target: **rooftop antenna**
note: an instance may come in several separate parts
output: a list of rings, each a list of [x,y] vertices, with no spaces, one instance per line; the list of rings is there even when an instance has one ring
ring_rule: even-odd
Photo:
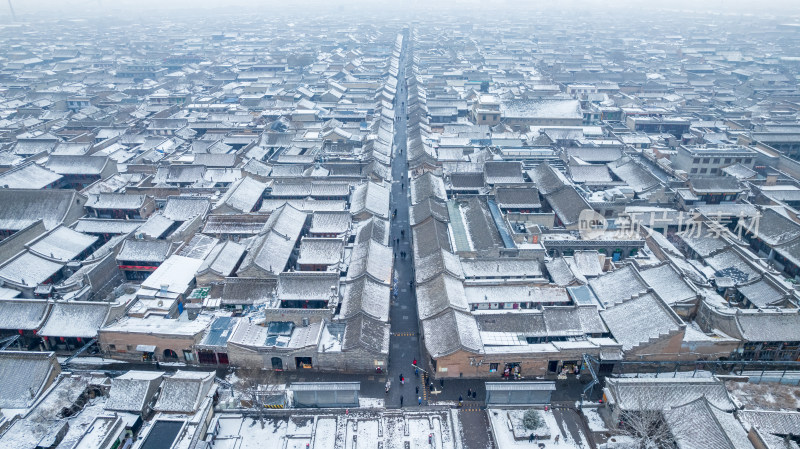
[[[12,19],[15,23],[17,21],[15,12],[12,5],[11,0],[8,0],[8,4],[12,18]]]

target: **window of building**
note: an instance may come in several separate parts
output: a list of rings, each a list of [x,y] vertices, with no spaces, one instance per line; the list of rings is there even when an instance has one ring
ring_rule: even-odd
[[[193,362],[195,359],[194,353],[190,350],[183,350],[184,357],[187,362]]]
[[[714,164],[719,164],[720,162],[720,158],[714,158],[713,161]]]
[[[717,168],[712,168],[710,171],[711,174],[717,174],[718,170]]]
[[[730,164],[731,162],[731,158],[725,158],[724,161],[725,164]]]
[[[749,164],[751,163],[751,159],[749,158],[745,159],[744,160],[744,164]]]
[[[701,174],[703,174],[707,173],[707,168],[702,168],[700,171]]]
[[[116,350],[116,346],[113,344],[109,344],[108,348],[109,348],[110,351],[114,351]]]
[[[735,161],[737,163],[741,163],[742,159],[740,158],[736,158]]]
[[[700,162],[700,158],[694,158],[693,161],[694,164],[699,164]]]
[[[710,162],[710,158],[703,158],[703,164],[708,164]]]
[[[499,365],[498,363],[490,363],[489,368],[489,372],[497,372]]]
[[[485,115],[483,115],[482,117],[482,121],[483,119],[484,121],[487,120],[487,116]]]
[[[692,168],[691,171],[692,174],[697,173],[698,169],[696,168]]]

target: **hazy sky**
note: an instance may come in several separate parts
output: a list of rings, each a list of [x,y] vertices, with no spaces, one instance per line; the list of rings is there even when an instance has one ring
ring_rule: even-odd
[[[391,1],[373,0],[354,0],[348,1],[326,0],[94,0],[10,0],[19,20],[31,20],[35,15],[68,18],[96,16],[122,15],[133,10],[140,14],[147,12],[157,17],[159,13],[196,13],[202,11],[222,11],[230,13],[258,12],[268,14],[287,9],[298,14],[307,14],[339,12],[346,15],[366,11],[370,13],[383,12],[393,14],[399,10],[424,15],[434,12],[441,14],[452,12],[460,15],[478,11],[516,11],[523,7],[553,11],[560,9],[588,14],[596,10],[624,14],[628,11],[636,11],[660,9],[678,9],[690,11],[735,14],[774,14],[787,20],[800,13],[800,0],[643,0],[550,0],[546,1],[524,0],[395,0]],[[0,0],[0,20],[6,21],[10,19],[10,12],[7,1]]]

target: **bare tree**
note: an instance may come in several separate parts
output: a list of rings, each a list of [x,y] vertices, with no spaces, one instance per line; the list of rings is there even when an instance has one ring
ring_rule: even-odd
[[[265,387],[274,383],[276,375],[274,371],[260,368],[249,368],[241,367],[236,369],[236,376],[237,380],[234,384],[235,389],[244,397],[248,398],[252,408],[257,410],[262,429],[265,425],[264,416],[265,403],[264,398]]]
[[[626,411],[621,413],[621,434],[631,437],[634,441],[629,445],[630,449],[671,449],[675,447],[675,441],[669,426],[665,418],[664,413],[660,410],[649,410],[642,409],[633,411]]]

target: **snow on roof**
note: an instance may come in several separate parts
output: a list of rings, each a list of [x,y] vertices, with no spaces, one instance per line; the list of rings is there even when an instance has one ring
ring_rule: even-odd
[[[393,262],[392,249],[371,239],[364,242],[355,244],[351,253],[347,276],[348,281],[354,279],[366,274],[370,276],[375,280],[388,285],[391,281]]]
[[[521,183],[524,181],[522,173],[522,163],[515,161],[487,161],[484,165],[484,178],[487,184],[510,183]]]
[[[334,212],[318,211],[313,213],[310,230],[309,232],[313,234],[341,234],[345,232],[350,228],[351,222],[351,215],[346,212]]]
[[[440,176],[436,176],[433,172],[426,172],[426,173],[415,178],[410,181],[410,187],[412,202],[412,204],[416,204],[430,197],[436,198],[442,201],[446,201],[447,197],[444,182]]]
[[[472,304],[507,303],[511,302],[516,303],[543,303],[557,305],[562,304],[569,304],[571,301],[566,291],[563,287],[551,286],[533,286],[521,284],[501,285],[468,285],[464,287],[467,303]]]
[[[736,309],[741,311],[735,315],[741,336],[743,340],[754,342],[800,341],[800,314],[794,309],[779,309],[775,311],[762,309],[754,310],[746,310]]]
[[[0,174],[0,187],[16,189],[42,189],[50,185],[63,178],[63,176],[53,172],[33,162],[28,162]]]
[[[463,283],[460,279],[444,274],[442,274],[422,284],[418,284],[416,288],[417,296],[417,305],[419,317],[422,320],[432,317],[449,308],[465,311],[469,311],[469,306],[464,289]]]
[[[253,211],[257,205],[267,185],[249,177],[245,177],[229,188],[225,195],[220,199],[220,204],[225,204],[236,210],[247,213]]]
[[[519,100],[505,101],[501,102],[501,111],[504,118],[531,118],[578,119],[582,118],[579,100],[567,99],[547,99],[535,100],[517,99]]]
[[[50,303],[45,300],[37,300],[27,299],[23,300],[5,299],[0,299],[0,329],[9,330],[38,330],[44,321],[50,308]]]
[[[341,262],[343,256],[344,244],[342,238],[326,238],[304,237],[301,240],[299,255],[297,262],[298,265],[333,265]]]
[[[59,370],[55,354],[51,352],[5,351],[0,351],[0,396],[0,407],[7,409],[18,409],[27,408],[32,405],[42,391],[47,386],[48,381],[54,370]]]
[[[206,257],[198,270],[198,274],[209,270],[221,276],[227,277],[233,275],[235,269],[241,260],[246,250],[244,245],[228,240],[224,242],[219,242]]]
[[[86,250],[97,241],[99,237],[84,234],[63,226],[59,226],[44,236],[37,240],[29,246],[30,251],[39,255],[64,262],[72,260]]]
[[[748,438],[748,435],[742,425],[732,414],[713,406],[705,397],[700,397],[691,402],[665,411],[664,417],[679,448],[737,449],[753,449],[754,447]]]
[[[613,396],[613,400],[620,409],[628,411],[647,410],[661,410],[686,404],[704,396],[716,408],[727,411],[732,411],[736,408],[730,398],[724,383],[714,378],[607,378],[607,387]]]
[[[168,241],[158,240],[154,241],[138,239],[128,239],[124,241],[120,250],[115,259],[121,261],[154,262],[161,262],[165,260],[170,250],[171,245]]]
[[[277,295],[279,300],[319,300],[328,301],[334,293],[338,294],[339,284],[339,273],[317,272],[282,272],[279,277]]]
[[[160,395],[154,409],[158,411],[172,413],[193,413],[197,411],[201,403],[208,393],[213,385],[213,381],[215,376],[215,372],[205,372],[183,371],[178,370],[173,376],[164,379]]]
[[[591,207],[583,196],[572,186],[568,186],[545,196],[547,201],[559,219],[565,226],[569,226],[578,223],[582,211],[591,209]]]
[[[480,353],[483,348],[479,330],[474,317],[468,312],[463,312],[448,308],[444,313],[422,321],[422,331],[425,338],[425,344],[428,352],[432,357],[437,358],[452,354],[460,350],[472,353]]]
[[[65,265],[41,257],[31,252],[26,251],[5,263],[0,269],[0,278],[18,284],[28,286],[34,286],[43,283],[56,274]]]
[[[373,319],[369,316],[359,315],[347,320],[342,345],[342,350],[347,351],[352,349],[363,348],[373,353],[380,354],[388,354],[389,350],[391,330],[390,325],[380,320]]]
[[[541,264],[538,260],[532,259],[506,258],[491,259],[479,258],[477,259],[463,259],[460,264],[463,271],[463,276],[468,279],[500,277],[527,277],[534,278],[542,276]]]
[[[659,179],[649,171],[639,164],[630,158],[622,158],[608,164],[607,165],[614,175],[623,181],[637,193],[641,193],[649,190],[661,184]]]
[[[150,401],[160,385],[164,374],[163,372],[142,371],[130,371],[111,380],[111,387],[109,393],[109,397],[104,406],[105,410],[120,411],[124,411],[136,413],[142,413],[146,405]]]
[[[605,274],[589,281],[589,285],[597,297],[606,307],[620,303],[625,300],[645,292],[650,288],[641,278],[632,265],[626,265],[619,269]]]
[[[599,312],[615,339],[623,346],[623,350],[627,351],[649,343],[654,340],[673,334],[685,326],[678,316],[654,293],[647,293],[615,305]]]
[[[169,196],[162,212],[163,215],[173,221],[187,221],[197,216],[205,216],[210,207],[210,201],[208,198],[200,197],[174,196]]]
[[[120,333],[185,337],[194,337],[203,332],[210,326],[213,317],[205,314],[200,314],[193,320],[184,321],[184,320],[171,319],[158,315],[151,315],[142,318],[138,317],[125,317],[103,328],[100,333],[113,332]],[[168,348],[157,348],[162,350]]]
[[[462,260],[456,255],[443,249],[441,249],[422,257],[415,256],[415,279],[418,284],[423,283],[431,279],[435,276],[446,272],[454,277],[463,278],[464,274],[462,267],[463,262],[465,262],[469,259]]]
[[[71,155],[51,155],[45,165],[50,170],[58,174],[85,175],[97,175],[101,174],[106,165],[109,163],[115,164],[115,162],[109,161],[108,157],[99,156]]]
[[[296,242],[299,237],[306,220],[307,214],[296,209],[292,206],[287,204],[274,211],[270,216],[259,236],[252,240],[244,260],[239,270],[240,273],[253,265],[257,266],[266,271],[273,273],[279,273],[285,268],[294,249]]]
[[[198,270],[203,263],[203,259],[196,259],[177,255],[173,255],[168,258],[141,283],[142,287],[158,290],[162,289],[162,286],[166,286],[167,291],[174,293],[183,294],[188,288]]]
[[[266,301],[275,292],[277,285],[277,281],[273,278],[269,279],[247,278],[229,278],[225,280],[222,295],[222,302],[233,304],[252,304]]]
[[[49,317],[37,335],[49,337],[69,337],[92,338],[96,337],[100,328],[105,324],[111,307],[109,303],[99,302],[55,302]]]
[[[81,196],[74,190],[63,189],[52,190],[0,189],[0,230],[20,230],[41,219],[47,229],[52,229],[63,222],[71,208]]]
[[[800,435],[800,412],[796,411],[747,410],[741,410],[736,413],[744,423],[757,427],[764,432],[779,435]]]
[[[671,306],[677,304],[683,303],[697,299],[697,293],[692,287],[674,267],[670,264],[666,264],[658,266],[642,269],[639,274],[649,286]]]
[[[142,234],[150,238],[157,239],[164,237],[167,232],[175,223],[174,221],[167,218],[160,213],[157,213],[150,216],[145,223],[138,227],[137,232]]]
[[[85,206],[97,209],[118,209],[133,210],[141,208],[144,204],[146,200],[146,195],[140,195],[116,193],[101,193],[90,195]]]
[[[390,190],[384,186],[371,182],[367,182],[356,187],[351,197],[351,201],[350,212],[355,215],[364,212],[368,212],[382,218],[388,218],[389,214],[390,200]]]
[[[377,282],[366,276],[362,276],[355,280],[347,283],[343,285],[343,294],[342,305],[339,314],[346,319],[356,315],[360,313],[364,313],[373,318],[388,323],[391,291],[388,285]]]
[[[758,278],[760,274],[741,253],[731,248],[725,250],[705,259],[705,263],[715,271],[715,276],[720,277],[728,277],[737,284],[743,284]]]

